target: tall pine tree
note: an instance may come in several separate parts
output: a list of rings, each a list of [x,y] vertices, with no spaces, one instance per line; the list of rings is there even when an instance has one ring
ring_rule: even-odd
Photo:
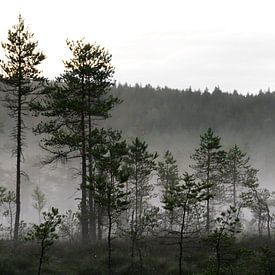
[[[30,100],[30,96],[39,88],[38,82],[40,73],[37,67],[45,58],[44,54],[37,50],[38,42],[34,40],[34,35],[26,27],[23,18],[19,15],[17,24],[13,26],[11,30],[8,31],[8,41],[1,44],[5,52],[5,60],[1,60],[0,66],[3,72],[3,76],[2,81],[4,81],[5,103],[6,107],[10,110],[9,115],[15,120],[16,124],[12,133],[12,137],[16,144],[12,153],[16,158],[16,210],[14,232],[14,239],[18,240],[18,234],[20,218],[21,202],[20,194],[21,184],[21,177],[23,173],[21,166],[23,154],[23,149],[25,138],[24,131],[26,128],[24,118],[28,113],[28,105]]]
[[[72,55],[71,59],[65,62],[65,72],[58,79],[58,83],[55,83],[44,90],[39,101],[33,103],[32,108],[37,115],[42,115],[48,117],[48,121],[42,121],[35,130],[36,133],[43,134],[47,134],[42,140],[42,147],[51,153],[51,157],[46,162],[51,162],[62,159],[80,158],[81,162],[81,201],[80,205],[81,211],[81,221],[82,239],[84,243],[88,240],[89,223],[89,214],[87,202],[88,198],[87,189],[91,190],[89,195],[91,212],[90,219],[94,219],[90,224],[93,237],[95,239],[95,216],[94,201],[91,184],[92,176],[92,144],[94,143],[93,132],[95,125],[95,121],[105,119],[109,116],[109,112],[115,104],[120,102],[117,98],[113,97],[108,91],[113,84],[112,78],[114,70],[111,64],[111,56],[105,49],[93,44],[85,43],[82,40],[78,41],[66,41]]]
[[[210,229],[212,207],[211,202],[214,197],[218,195],[221,190],[222,176],[222,172],[225,155],[225,151],[221,150],[220,137],[215,136],[213,131],[210,127],[205,134],[200,137],[200,146],[191,157],[195,163],[191,166],[195,171],[195,177],[200,180],[205,184],[206,206],[206,232],[209,233]]]

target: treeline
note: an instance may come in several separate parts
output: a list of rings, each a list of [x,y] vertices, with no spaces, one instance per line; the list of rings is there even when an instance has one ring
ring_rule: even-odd
[[[274,121],[275,113],[275,93],[268,91],[265,92],[261,91],[256,95],[247,94],[243,95],[235,91],[232,93],[223,92],[218,86],[213,91],[205,90],[204,91],[188,89],[178,90],[166,88],[154,88],[149,85],[143,87],[137,84],[134,86],[118,84],[113,90],[114,94],[121,98],[124,102],[114,110],[111,121],[116,127],[134,132],[147,133],[153,130],[160,133],[167,132],[177,132],[181,131],[202,132],[208,127],[220,130],[225,130],[237,132],[260,132],[266,135],[272,135],[275,130],[275,125]]]

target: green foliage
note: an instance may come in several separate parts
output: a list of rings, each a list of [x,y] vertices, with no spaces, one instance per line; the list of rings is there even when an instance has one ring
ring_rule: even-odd
[[[178,184],[180,179],[179,175],[177,162],[170,151],[166,151],[164,156],[164,160],[159,162],[157,167],[158,183],[161,187],[162,195],[162,199],[166,197],[170,189],[172,189]],[[169,220],[169,224],[170,230],[173,226],[174,218],[173,208],[171,206],[170,208],[166,208],[168,209],[168,213],[164,213],[164,227],[167,228],[168,226],[166,221],[167,217]]]
[[[208,186],[209,192],[209,198],[216,196],[218,191],[218,183],[222,182],[221,177],[222,177],[223,165],[225,158],[225,151],[221,150],[220,138],[219,136],[215,136],[213,131],[210,127],[205,134],[200,136],[200,148],[196,149],[194,154],[190,156],[195,163],[191,166],[195,171],[195,177],[199,179]]]
[[[206,199],[204,192],[205,187],[204,185],[200,183],[195,181],[195,179],[194,175],[191,175],[186,172],[185,172],[182,179],[175,185],[169,187],[164,197],[163,202],[165,204],[165,208],[168,209],[182,208],[186,207],[189,208],[202,201]]]
[[[230,261],[231,257],[227,256],[231,254],[230,253],[229,249],[233,247],[235,234],[240,232],[239,229],[239,225],[240,221],[238,216],[239,214],[239,210],[232,206],[224,212],[221,212],[220,216],[217,217],[215,221],[216,223],[216,228],[209,234],[205,240],[215,252],[214,256],[215,260],[215,268],[216,274],[220,274],[223,263],[225,266],[233,264]],[[227,258],[229,257],[229,261]]]
[[[179,179],[177,162],[170,151],[166,151],[164,156],[164,160],[162,162],[158,162],[158,169],[157,167],[158,175],[158,179],[160,184],[164,189],[164,194],[169,188],[174,186],[178,183]]]
[[[81,40],[77,41],[66,41],[72,56],[70,60],[64,62],[65,66],[65,72],[58,78],[58,82],[51,84],[42,91],[39,99],[31,104],[32,111],[36,115],[40,115],[48,117],[47,121],[41,121],[34,130],[38,134],[50,134],[42,139],[42,147],[54,155],[48,160],[51,161],[74,158],[80,155],[78,151],[82,149],[83,133],[81,133],[81,127],[85,127],[85,132],[88,131],[88,117],[91,116],[93,120],[99,120],[109,117],[109,112],[115,104],[120,102],[117,98],[112,96],[108,91],[113,84],[112,77],[114,73],[114,69],[111,64],[111,55],[103,48],[95,44],[85,43]],[[84,121],[81,119],[84,114]]]
[[[102,130],[102,137],[104,138],[104,142],[96,146],[93,153],[96,163],[96,169],[99,171],[95,177],[95,199],[98,204],[105,208],[108,208],[112,217],[117,218],[121,212],[127,209],[129,203],[127,199],[127,193],[125,190],[125,183],[129,177],[129,171],[124,162],[128,152],[126,142],[121,140],[121,133],[110,129],[107,131]]]
[[[195,170],[195,177],[199,180],[204,184],[204,194],[206,202],[206,231],[209,232],[211,225],[211,216],[213,216],[210,203],[214,199],[221,198],[223,191],[221,183],[223,182],[223,170],[225,158],[225,151],[221,150],[220,138],[219,136],[215,136],[213,131],[210,127],[205,134],[200,137],[200,147],[196,149],[194,154],[190,156],[194,161],[196,163],[190,166]]]
[[[26,237],[26,240],[31,240],[29,241],[37,240],[38,242],[42,242],[45,248],[47,248],[53,245],[54,241],[58,239],[59,237],[56,230],[61,223],[62,219],[62,215],[58,214],[58,210],[57,208],[53,208],[52,207],[51,212],[43,212],[43,214],[44,222],[38,225],[34,224],[33,227],[28,233]]]
[[[34,203],[33,202],[33,207],[38,211],[39,221],[40,223],[40,218],[41,212],[45,206],[47,201],[46,198],[45,194],[42,192],[38,186],[37,185],[33,192],[32,196]]]
[[[124,233],[129,236],[132,242],[132,257],[134,257],[135,249],[136,251],[137,242],[141,240],[147,232],[147,234],[155,227],[159,208],[151,206],[149,201],[153,197],[154,185],[150,182],[153,172],[156,168],[156,163],[155,161],[158,156],[158,153],[150,153],[148,150],[148,144],[136,137],[128,147],[128,153],[126,159],[126,164],[129,171],[129,177],[127,183],[127,190],[129,193],[128,198],[130,202],[129,209],[127,213],[127,223],[122,224]]]
[[[40,249],[40,256],[38,270],[38,274],[42,273],[41,272],[42,264],[44,261],[46,256],[45,254],[48,250],[54,243],[59,237],[58,232],[57,234],[57,229],[60,225],[62,221],[62,216],[58,213],[58,209],[53,207],[49,213],[43,212],[44,222],[43,222],[38,225],[34,224],[32,229],[28,232],[25,238],[26,240],[31,241],[36,241],[39,243]]]
[[[77,241],[76,240],[79,234],[79,223],[78,214],[73,212],[72,210],[68,210],[63,217],[62,222],[59,229],[60,229],[60,233],[61,237],[69,240],[69,242]]]
[[[16,156],[17,161],[16,166],[16,211],[14,231],[14,239],[17,240],[19,228],[21,203],[20,200],[21,176],[25,174],[21,169],[21,158],[23,154],[23,148],[25,139],[24,130],[26,130],[26,125],[23,118],[26,116],[29,110],[29,103],[32,97],[39,87],[40,82],[39,75],[40,73],[37,67],[45,58],[44,54],[36,49],[38,44],[33,38],[33,34],[26,29],[24,21],[19,14],[18,23],[12,29],[8,31],[8,41],[2,44],[5,54],[5,60],[0,60],[0,67],[3,72],[3,76],[2,80],[4,83],[3,91],[5,92],[4,104],[9,110],[9,116],[15,120],[15,125],[12,131],[11,136],[15,143],[12,154]]]
[[[236,144],[227,152],[223,170],[224,176],[223,174],[224,179],[223,180],[226,191],[225,195],[225,199],[232,205],[236,207],[237,206],[242,206],[242,202],[240,198],[242,189],[243,190],[253,186],[257,187],[258,183],[257,174],[258,170],[252,168],[248,161],[250,161],[246,154],[241,151],[239,147]]]

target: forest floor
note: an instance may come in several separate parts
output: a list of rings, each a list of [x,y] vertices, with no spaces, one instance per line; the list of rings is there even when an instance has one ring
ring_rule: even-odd
[[[129,275],[127,274],[158,275],[179,274],[178,263],[178,246],[174,244],[168,239],[161,239],[149,239],[141,243],[133,260],[130,251],[131,251],[129,243],[116,240],[113,243],[112,268],[114,274]],[[107,255],[107,245],[104,241],[99,245],[94,246],[90,245],[83,246],[78,243],[63,242],[59,241],[47,251],[47,256],[42,267],[42,274],[57,275],[57,274],[72,275],[81,275],[88,274],[103,275],[108,274]],[[252,275],[273,274],[275,271],[275,242],[271,241],[267,246],[266,239],[255,237],[247,237],[238,241],[229,247],[225,245],[222,251],[222,257],[220,274]],[[0,243],[0,275],[28,275],[37,274],[39,261],[39,247],[37,244],[25,242],[20,243],[15,246],[11,241],[2,240]],[[215,267],[215,251],[212,246],[201,241],[190,239],[186,241],[183,253],[183,274],[217,274]]]

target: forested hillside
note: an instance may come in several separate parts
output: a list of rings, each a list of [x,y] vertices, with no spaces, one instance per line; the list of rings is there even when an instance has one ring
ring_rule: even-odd
[[[166,88],[154,88],[149,85],[143,87],[138,85],[132,86],[124,85],[117,85],[112,91],[125,101],[113,111],[114,124],[129,131],[135,131],[142,130],[147,133],[152,131],[152,129],[160,133],[174,132],[183,131],[196,133],[201,131],[210,126],[218,130],[232,131],[244,135],[252,133],[256,134],[261,133],[264,135],[272,135],[275,130],[275,125],[273,122],[275,115],[275,93],[261,91],[256,95],[243,95],[237,92],[229,93],[221,90],[217,87],[212,91],[205,90],[201,91],[192,90],[191,88],[183,90],[177,90]],[[139,125],[142,129],[137,129]]]
[[[275,160],[275,92],[261,91],[256,95],[249,94],[244,95],[235,91],[231,93],[226,92],[217,87],[212,91],[205,90],[201,91],[192,90],[191,88],[180,90],[166,88],[154,88],[148,84],[144,87],[138,85],[132,86],[119,84],[113,89],[113,93],[123,100],[123,103],[117,106],[112,113],[112,117],[107,122],[108,126],[120,129],[130,138],[137,135],[145,138],[154,149],[164,151],[168,149],[172,150],[184,167],[183,169],[188,169],[189,157],[199,142],[199,135],[209,127],[213,128],[222,138],[225,147],[229,147],[235,144],[239,144],[243,150],[249,153],[255,166],[260,169],[260,177],[263,184],[275,190],[275,183],[273,183]]]

